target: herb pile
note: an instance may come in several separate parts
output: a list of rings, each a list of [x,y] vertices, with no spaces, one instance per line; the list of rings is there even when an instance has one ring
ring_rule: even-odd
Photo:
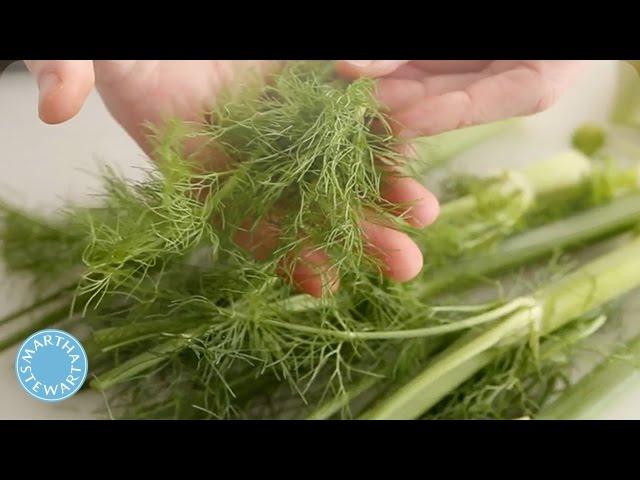
[[[605,323],[613,301],[640,284],[640,241],[621,238],[640,223],[640,170],[599,154],[601,130],[581,132],[576,148],[518,172],[507,172],[486,178],[451,179],[440,219],[426,231],[415,231],[402,219],[390,214],[390,207],[380,194],[383,171],[423,173],[465,144],[460,133],[433,138],[410,169],[373,94],[373,81],[364,79],[349,83],[335,77],[330,64],[315,62],[291,64],[264,83],[255,80],[242,96],[229,95],[198,125],[171,122],[155,134],[155,163],[143,181],[134,183],[105,169],[103,205],[95,208],[69,207],[56,218],[43,218],[2,203],[0,245],[8,271],[31,273],[39,299],[29,307],[0,321],[0,325],[31,314],[34,322],[0,343],[4,349],[30,332],[55,323],[90,326],[90,332],[83,341],[90,356],[91,387],[105,393],[110,413],[117,418],[508,418],[534,416],[569,383],[570,352]],[[401,285],[385,280],[358,227],[365,214],[413,236],[425,252],[426,266],[417,280]],[[333,265],[324,273],[323,299],[296,293],[290,285],[292,260],[309,248],[327,253]],[[473,301],[473,287],[538,262],[545,281],[519,292],[498,291],[488,302]],[[623,244],[588,264],[563,264],[560,274],[544,267],[545,259],[618,235]],[[224,171],[202,172],[194,155],[185,154],[184,140],[196,138],[204,148],[214,145],[229,161]],[[265,228],[277,230],[277,244],[252,253],[239,246],[238,235],[263,240]],[[485,136],[475,129],[465,134],[477,141]],[[341,289],[331,291],[338,275]]]

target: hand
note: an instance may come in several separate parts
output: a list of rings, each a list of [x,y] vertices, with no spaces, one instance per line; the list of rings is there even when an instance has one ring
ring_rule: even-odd
[[[523,60],[505,61],[412,61],[400,60],[366,61],[343,61],[338,63],[338,69],[345,77],[354,78],[364,75],[379,78],[377,82],[377,93],[381,102],[386,105],[393,120],[395,132],[402,137],[409,138],[432,135],[460,128],[539,112],[551,106],[589,62],[581,61],[527,61]]]
[[[265,73],[278,69],[280,62],[238,61],[88,61],[26,61],[27,66],[37,79],[40,93],[39,104],[40,119],[49,124],[64,122],[77,114],[95,84],[107,107],[113,116],[146,152],[150,154],[150,147],[146,142],[143,124],[149,122],[157,124],[170,116],[197,122],[203,109],[215,101],[216,93],[253,68]],[[400,282],[409,280],[419,273],[423,264],[422,254],[416,244],[405,234],[387,227],[364,221],[362,227],[371,252],[382,259],[387,277]],[[413,202],[406,219],[416,227],[425,227],[434,221],[439,211],[437,199],[418,182],[411,179],[388,176],[385,181],[384,198],[395,203]],[[311,250],[303,253],[293,269],[293,280],[299,289],[316,296],[322,295],[323,273],[328,271],[329,259],[323,253]],[[255,245],[240,235],[237,242],[257,255],[263,254],[263,246],[275,243],[263,240],[262,245]],[[337,278],[329,281],[337,288]],[[203,159],[208,165],[211,159]]]

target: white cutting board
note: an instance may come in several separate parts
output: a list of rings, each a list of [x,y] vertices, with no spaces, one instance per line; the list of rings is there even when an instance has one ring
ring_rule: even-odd
[[[51,211],[66,200],[81,201],[99,184],[88,172],[96,172],[100,161],[116,166],[131,175],[140,175],[134,168],[144,165],[144,155],[108,114],[97,94],[93,93],[79,115],[63,125],[47,126],[37,118],[37,89],[35,81],[15,63],[0,76],[0,196],[28,207]],[[568,147],[569,135],[576,126],[587,120],[605,120],[612,103],[616,84],[617,62],[603,61],[597,63],[559,103],[549,110],[525,120],[518,128],[506,135],[491,140],[462,155],[456,162],[459,167],[477,171],[498,168],[519,166],[548,156]],[[15,347],[0,356],[0,419],[68,419],[95,418],[102,404],[101,398],[92,392],[80,394],[64,402],[53,404],[37,401],[25,393],[17,382],[14,370]],[[599,418],[640,419],[640,384],[637,390],[610,404]],[[0,317],[18,307],[26,286],[24,282],[14,281],[9,285],[0,265]],[[0,337],[9,331],[0,327]]]

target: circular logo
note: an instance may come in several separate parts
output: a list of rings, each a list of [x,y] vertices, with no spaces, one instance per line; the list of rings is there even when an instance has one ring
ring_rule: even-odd
[[[46,329],[35,333],[28,337],[19,349],[16,359],[16,371],[18,379],[23,388],[33,397],[43,401],[55,402],[67,399],[76,393],[81,387],[86,379],[88,368],[88,362],[86,353],[80,342],[73,336],[61,330],[53,329]]]

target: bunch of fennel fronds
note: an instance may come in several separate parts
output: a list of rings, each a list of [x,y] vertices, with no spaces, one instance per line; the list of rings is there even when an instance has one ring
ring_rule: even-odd
[[[123,418],[509,418],[535,415],[566,385],[571,350],[601,327],[612,310],[611,302],[640,285],[640,240],[632,239],[591,262],[580,265],[562,263],[561,272],[545,269],[544,285],[507,293],[501,289],[488,301],[474,302],[467,289],[527,265],[632,230],[640,221],[639,169],[621,167],[610,159],[589,158],[577,151],[567,151],[524,170],[457,182],[436,224],[422,233],[390,214],[380,194],[380,160],[400,172],[405,165],[368,79],[348,84],[334,77],[325,64],[292,64],[248,95],[228,98],[200,125],[171,124],[156,136],[156,166],[143,182],[133,183],[106,170],[104,204],[98,208],[70,208],[49,220],[4,204],[0,239],[8,270],[31,273],[40,296],[30,307],[0,320],[0,324],[30,314],[34,322],[0,343],[3,349],[48,324],[88,325],[92,331],[83,340],[89,354],[93,388],[105,392],[111,414]],[[383,279],[379,264],[367,254],[358,224],[365,210],[415,237],[423,248],[427,261],[422,276],[403,286]],[[287,261],[309,243],[328,252],[341,278],[340,292],[318,299],[294,293],[287,282]],[[234,236],[240,228],[251,233],[277,210],[280,246],[260,262],[236,245]],[[196,136],[215,143],[233,162],[225,172],[200,172],[182,149],[184,139]],[[425,151],[438,161],[457,150],[443,143],[440,157],[432,139]],[[461,141],[459,132],[448,140]]]

